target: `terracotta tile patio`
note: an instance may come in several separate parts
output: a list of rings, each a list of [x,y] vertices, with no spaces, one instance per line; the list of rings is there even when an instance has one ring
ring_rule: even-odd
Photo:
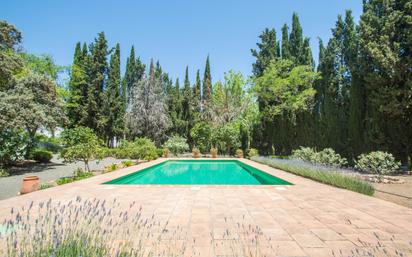
[[[0,221],[8,215],[12,207],[17,208],[29,205],[32,200],[36,203],[50,199],[67,203],[78,195],[83,198],[116,199],[125,205],[133,201],[142,206],[144,215],[156,215],[157,219],[168,222],[169,227],[180,227],[186,229],[190,246],[186,254],[190,256],[194,251],[199,256],[231,256],[224,245],[239,239],[240,234],[236,233],[236,227],[241,223],[259,227],[263,235],[260,245],[262,252],[268,256],[412,256],[412,210],[383,200],[328,186],[245,159],[241,161],[293,183],[293,186],[150,186],[128,185],[103,185],[102,183],[164,161],[164,158],[127,168],[81,181],[29,194],[0,201]]]

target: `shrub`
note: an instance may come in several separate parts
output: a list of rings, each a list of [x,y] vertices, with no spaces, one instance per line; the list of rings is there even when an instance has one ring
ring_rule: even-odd
[[[310,162],[316,162],[316,152],[313,148],[307,147],[302,147],[301,145],[300,149],[294,150],[292,152],[292,158],[298,159]]]
[[[164,148],[163,151],[162,157],[163,156],[165,158],[169,158],[170,154],[170,152],[168,148]]]
[[[211,148],[210,152],[212,156],[212,158],[217,158],[218,152],[217,148],[213,148],[215,147]]]
[[[211,141],[212,133],[212,128],[210,124],[206,122],[197,122],[190,131],[190,134],[195,144],[199,149],[201,151],[205,152],[209,149]]]
[[[192,151],[193,158],[199,158],[201,154],[199,149],[197,148],[193,148]]]
[[[83,171],[80,167],[73,172],[73,176],[68,177],[64,177],[60,178],[56,181],[57,185],[61,185],[84,179],[94,176],[93,173]]]
[[[326,148],[319,152],[318,152],[312,148],[306,147],[300,147],[300,149],[296,150],[294,150],[292,154],[292,158],[299,159],[313,163],[317,164],[321,164],[329,166],[337,167],[341,167],[347,165],[347,161],[346,158],[343,158],[332,149],[330,148]]]
[[[154,143],[154,142],[149,139],[145,138],[138,138],[132,143],[135,145],[139,159],[150,161],[151,160],[157,159],[158,157],[157,149]]]
[[[186,139],[180,136],[173,136],[166,141],[163,146],[166,148],[167,148],[174,154],[172,155],[176,156],[190,149]]]
[[[381,174],[381,175],[394,173],[398,170],[400,166],[400,162],[397,162],[392,154],[385,152],[380,151],[376,151],[368,154],[361,154],[358,159],[355,163],[355,168],[360,171],[370,173]]]
[[[36,149],[31,153],[30,158],[38,162],[43,163],[49,163],[53,156],[52,152],[46,150],[40,149]]]
[[[126,160],[122,161],[122,163],[123,167],[129,167],[135,164],[135,162],[131,160]]]
[[[62,132],[62,140],[64,149],[59,153],[66,163],[80,161],[84,162],[86,171],[90,171],[88,164],[90,160],[102,158],[102,148],[100,147],[101,143],[98,138],[90,128],[82,127],[78,127],[73,129],[68,129]]]
[[[374,195],[374,190],[373,186],[359,178],[358,177],[338,172],[324,166],[320,167],[315,166],[315,165],[297,160],[280,159],[267,157],[253,157],[252,160],[261,163],[307,178],[326,184],[345,189],[368,195]]]
[[[330,148],[326,148],[321,151],[317,153],[316,158],[316,163],[319,163],[325,165],[336,167],[341,167],[347,165],[348,162],[347,162],[346,158],[343,158],[332,149]]]
[[[251,158],[255,156],[258,156],[259,154],[257,149],[253,148],[251,148],[250,150],[249,148],[248,156]]]
[[[144,138],[137,138],[136,140],[132,142],[124,140],[121,141],[120,146],[120,147],[116,149],[116,157],[119,158],[142,159],[140,160],[152,160],[158,158],[159,152],[158,154],[158,150],[155,145],[150,139]]]
[[[254,148],[250,148],[247,155],[250,157],[248,158],[251,158],[255,156],[258,156],[259,155],[259,151],[258,150]]]
[[[0,129],[0,165],[6,166],[6,167],[11,165],[20,160],[23,159],[26,152],[28,141],[27,133],[23,131],[12,129]]]
[[[241,149],[237,149],[236,152],[236,157],[239,158],[243,158],[244,157],[243,152],[243,150]]]
[[[41,183],[39,187],[39,190],[41,190],[49,188],[54,187],[54,185],[50,183]]]
[[[7,171],[8,170],[2,169],[0,167],[0,177],[6,177],[10,175]]]
[[[120,168],[120,165],[115,163],[111,163],[113,164],[107,165],[105,170],[107,171],[105,172],[111,172],[116,170]]]

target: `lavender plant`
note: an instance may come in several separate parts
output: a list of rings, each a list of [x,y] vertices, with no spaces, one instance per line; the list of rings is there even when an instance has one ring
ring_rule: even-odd
[[[330,166],[318,165],[300,160],[292,159],[282,159],[258,156],[250,159],[270,166],[276,168],[301,176],[326,184],[345,189],[368,195],[374,195],[374,189],[372,185],[364,181],[349,170],[334,167]]]
[[[79,197],[65,204],[50,200],[36,205],[32,202],[28,208],[11,209],[9,218],[4,220],[2,226],[5,230],[0,232],[0,256],[18,257],[41,257],[45,256],[64,257],[83,256],[81,257],[104,256],[182,256],[186,248],[186,244],[177,244],[177,240],[182,238],[183,231],[179,228],[172,231],[166,229],[168,223],[161,223],[156,220],[154,215],[148,217],[142,216],[142,207],[137,207],[134,201],[127,207],[114,200],[109,202],[96,199],[90,200],[83,200]]]

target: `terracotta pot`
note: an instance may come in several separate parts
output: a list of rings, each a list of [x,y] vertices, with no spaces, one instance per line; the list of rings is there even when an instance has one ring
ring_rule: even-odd
[[[39,177],[37,176],[28,176],[23,178],[22,187],[20,193],[22,194],[26,194],[35,191],[37,191],[39,187]]]

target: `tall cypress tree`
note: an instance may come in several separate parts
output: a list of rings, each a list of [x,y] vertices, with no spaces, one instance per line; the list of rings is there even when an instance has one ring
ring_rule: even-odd
[[[105,37],[104,32],[100,32],[94,42],[91,46],[91,59],[89,64],[90,66],[90,76],[89,74],[90,81],[90,85],[88,90],[87,115],[86,121],[86,125],[94,130],[100,137],[104,137],[104,130],[105,126],[104,121],[104,115],[102,105],[103,107],[104,95],[108,67],[107,60],[108,50],[107,41]]]
[[[145,65],[141,62],[140,58],[136,58],[135,54],[135,50],[134,46],[132,46],[129,57],[127,58],[126,65],[125,76],[124,74],[123,85],[124,89],[123,90],[125,95],[124,97],[128,104],[130,97],[130,92],[134,91],[133,90],[133,87],[137,85],[137,82],[141,80],[144,74],[145,70]]]
[[[210,66],[209,56],[207,56],[204,74],[203,81],[203,91],[202,98],[204,107],[207,108],[208,105],[211,100],[212,94],[212,82]]]
[[[191,140],[190,131],[194,124],[193,117],[192,94],[192,90],[190,84],[188,69],[188,65],[186,68],[184,84],[182,102],[182,120],[185,121],[184,131],[183,132],[185,137],[188,139],[189,143],[191,143]]]
[[[287,24],[284,24],[282,28],[282,38],[281,53],[282,59],[288,59],[291,57],[290,54],[290,50],[289,37],[288,28]]]
[[[75,50],[72,67],[71,66],[70,75],[69,87],[70,93],[69,98],[67,104],[67,115],[69,119],[71,128],[80,123],[81,118],[82,114],[81,114],[83,106],[81,102],[82,100],[82,90],[81,92],[82,81],[84,81],[84,73],[82,69],[81,70],[82,64],[82,53],[81,44],[79,41],[76,45]]]
[[[121,81],[120,68],[120,45],[117,43],[114,53],[111,55],[110,64],[108,75],[107,86],[105,104],[105,117],[106,121],[105,123],[106,127],[105,132],[105,136],[109,146],[113,146],[113,141],[115,137],[118,139],[123,135],[124,127],[124,117],[125,111],[123,103],[122,90],[123,90]]]
[[[298,64],[304,64],[302,60],[303,39],[302,28],[300,24],[299,18],[297,14],[298,13],[293,13],[292,20],[292,27],[289,40],[290,47],[289,48],[290,55],[293,57]]]

